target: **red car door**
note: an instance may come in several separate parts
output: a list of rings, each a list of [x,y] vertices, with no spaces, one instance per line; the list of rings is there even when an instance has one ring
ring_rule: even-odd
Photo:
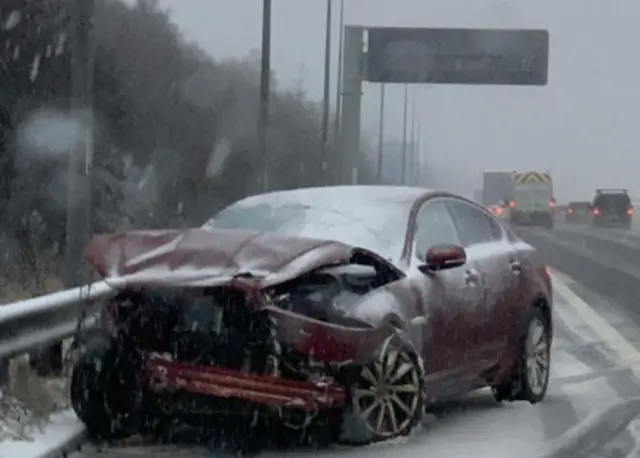
[[[482,301],[482,290],[481,277],[472,264],[447,270],[426,274],[415,272],[414,278],[422,292],[425,314],[423,348],[427,381],[437,391],[446,390],[458,381],[468,369],[467,358],[473,358],[474,347],[469,337],[476,333],[475,325],[467,313],[468,308]],[[413,241],[412,264],[418,265],[424,261],[426,251],[429,247],[442,244],[461,244],[454,224],[442,198],[424,202],[417,215]]]
[[[475,302],[467,303],[465,310],[468,320],[473,322],[473,333],[469,337],[472,341],[473,351],[467,361],[471,371],[477,375],[482,374],[498,364],[501,356],[502,343],[496,331],[497,317],[506,310],[507,290],[502,278],[505,274],[506,256],[504,252],[504,246],[494,233],[489,215],[482,209],[464,201],[452,199],[447,202],[462,243],[466,248],[470,266],[475,267],[481,278],[481,284],[482,292]]]
[[[525,270],[526,261],[519,249],[518,241],[511,238],[510,235],[502,225],[489,217],[493,232],[497,242],[497,246],[495,254],[497,261],[494,268],[498,277],[495,282],[496,288],[500,289],[500,296],[494,299],[494,303],[490,304],[492,308],[494,319],[491,327],[498,353],[497,357],[499,363],[509,353],[509,349],[513,342],[513,337],[520,334],[522,325],[519,321],[526,300],[523,294],[527,289],[526,285]]]
[[[537,277],[536,270],[542,269],[542,264],[535,262],[535,256],[533,248],[521,240],[510,229],[502,227],[508,247],[506,251],[506,258],[504,263],[506,280],[505,285],[507,289],[507,299],[505,309],[496,325],[496,332],[506,344],[504,350],[503,357],[513,357],[513,352],[508,348],[518,344],[522,334],[522,330],[526,324],[526,314],[522,310],[527,310],[526,305],[533,303],[535,297],[530,293],[539,289],[535,284],[530,284]]]

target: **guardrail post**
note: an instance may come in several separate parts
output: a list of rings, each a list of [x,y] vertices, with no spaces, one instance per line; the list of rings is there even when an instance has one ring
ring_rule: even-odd
[[[0,360],[0,387],[8,384],[9,382],[9,360]]]
[[[62,344],[55,344],[49,347],[40,349],[40,350],[29,355],[30,365],[33,369],[35,369],[38,375],[42,377],[60,375],[63,371],[63,355]]]

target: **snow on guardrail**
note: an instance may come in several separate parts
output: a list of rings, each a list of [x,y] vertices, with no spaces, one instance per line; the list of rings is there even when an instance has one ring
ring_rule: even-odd
[[[89,285],[6,304],[0,305],[0,359],[9,358],[58,342],[72,336],[76,329],[82,308],[86,306],[85,312],[92,313],[97,309],[91,307],[94,301],[106,298],[114,294],[114,290],[103,281]]]
[[[38,431],[48,422],[51,414],[67,407],[66,395],[68,379],[64,377],[38,378],[32,371],[26,358],[21,358],[23,354],[33,352],[59,342],[63,342],[77,334],[81,319],[85,330],[93,325],[102,300],[113,296],[117,292],[102,281],[93,284],[15,302],[0,304],[0,361],[13,360],[12,364],[8,368],[10,378],[0,386],[0,456],[11,456],[5,449],[19,443],[26,444],[33,440],[37,442]],[[79,427],[78,434],[82,433],[83,429]]]

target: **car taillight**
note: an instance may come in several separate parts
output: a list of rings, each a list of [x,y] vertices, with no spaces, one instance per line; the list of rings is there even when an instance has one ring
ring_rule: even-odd
[[[555,209],[556,204],[557,203],[553,200],[552,199],[549,203],[549,207],[553,209],[554,207]]]
[[[632,216],[634,211],[632,207],[631,207],[627,210],[627,214],[630,216]]]
[[[600,210],[598,208],[594,208],[593,210],[593,214],[595,215],[599,215],[600,214]]]
[[[509,202],[509,207],[511,208],[515,208],[516,206],[516,202],[512,200],[512,201]]]
[[[568,209],[567,211],[569,214],[573,213],[573,210],[572,209]]]

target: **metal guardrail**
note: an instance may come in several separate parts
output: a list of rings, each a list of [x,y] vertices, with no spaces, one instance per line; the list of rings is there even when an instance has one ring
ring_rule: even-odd
[[[0,360],[7,359],[54,344],[73,336],[78,327],[78,323],[82,316],[90,317],[98,311],[99,301],[115,295],[115,290],[104,282],[99,282],[93,284],[11,303],[0,305]]]
[[[117,291],[104,282],[98,282],[92,284],[24,300],[0,305],[0,387],[9,380],[8,361],[12,358],[28,353],[32,353],[59,343],[75,335],[82,325],[83,331],[96,325],[99,310],[103,301],[115,295]],[[79,429],[58,444],[51,447],[47,452],[42,454],[42,458],[54,458],[66,456],[73,450],[78,450],[85,437],[85,429]]]

